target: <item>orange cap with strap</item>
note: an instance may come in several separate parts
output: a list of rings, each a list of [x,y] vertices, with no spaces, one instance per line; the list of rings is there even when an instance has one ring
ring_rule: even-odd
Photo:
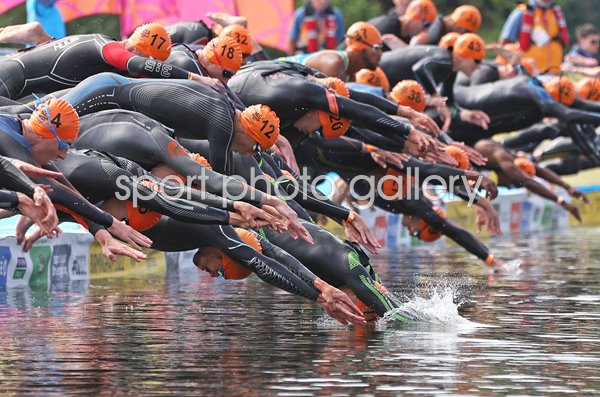
[[[142,232],[151,228],[159,222],[162,214],[153,211],[141,206],[134,207],[133,202],[127,199],[125,202],[127,210],[128,225],[137,231]],[[153,182],[148,180],[143,180],[141,183],[145,185],[149,188],[158,191],[161,189]]]
[[[382,45],[382,40],[381,35],[378,29],[368,22],[360,21],[351,25],[346,32],[345,43],[349,51],[359,51],[365,48],[375,45]]]
[[[234,24],[228,26],[221,31],[220,36],[227,36],[235,40],[239,45],[242,51],[243,56],[248,56],[252,54],[253,44],[251,36],[248,30],[244,27],[240,25]]]
[[[476,34],[472,33],[465,33],[460,36],[456,41],[454,45],[453,52],[455,55],[465,58],[480,61],[485,58],[485,43],[483,39]]]
[[[419,224],[419,230],[417,233],[417,237],[421,240],[427,242],[432,242],[438,240],[443,234],[442,232],[437,230],[430,226],[422,219],[420,219]],[[447,218],[445,212],[436,206],[433,206],[434,211],[443,218]]]
[[[33,131],[38,135],[44,138],[55,138],[53,129],[61,140],[72,140],[76,139],[79,133],[80,126],[78,114],[70,103],[63,99],[53,98],[40,104],[32,114],[29,123]]]
[[[567,106],[571,106],[575,99],[575,87],[572,81],[568,78],[564,76],[558,76],[551,79],[544,84],[544,87],[554,100],[562,104]]]
[[[268,106],[258,104],[246,108],[241,112],[240,119],[242,125],[246,133],[251,137],[265,150],[266,150],[273,146],[279,137],[280,129],[280,120],[274,111],[271,110]]]
[[[461,34],[456,32],[452,32],[445,34],[440,40],[438,46],[448,49],[452,47],[454,47],[454,45],[456,41]]]
[[[203,49],[202,52],[203,57],[211,63],[220,66],[222,70],[227,70],[234,74],[238,71],[242,64],[242,50],[239,44],[232,38],[228,36],[218,36],[210,41]]]
[[[429,22],[433,22],[436,18],[438,14],[437,9],[435,5],[432,1],[428,0],[413,0],[408,6],[405,13],[411,20],[420,20]]]
[[[462,149],[456,146],[448,145],[445,149],[447,154],[453,158],[458,162],[458,166],[456,168],[463,170],[466,170],[469,166],[469,158],[466,152]]]
[[[226,279],[243,279],[249,276],[253,272],[248,268],[241,265],[222,253],[221,255],[222,259],[222,264],[221,275]],[[241,228],[235,228],[236,232],[242,241],[260,253],[262,253],[262,247],[258,239],[254,233]]]
[[[426,94],[422,86],[416,80],[404,80],[397,83],[390,94],[390,97],[396,102],[401,105],[410,107],[414,110],[421,112],[426,108]]]
[[[374,70],[366,69],[362,69],[358,71],[355,75],[356,82],[376,87],[380,87],[389,93],[390,88],[390,84],[386,74],[379,66]]]
[[[351,120],[340,117],[339,112],[336,95],[346,97],[350,97],[350,91],[344,82],[338,78],[334,77],[328,77],[320,80],[326,87],[326,93],[329,105],[329,112],[323,111],[318,112],[319,118],[321,125],[321,132],[324,139],[333,139],[338,138],[344,134],[348,129],[351,123]]]
[[[470,5],[463,5],[456,8],[449,17],[454,21],[455,24],[469,32],[474,32],[478,30],[481,25],[482,17],[480,12],[477,7]]]
[[[514,165],[521,169],[524,173],[533,178],[536,174],[536,168],[533,162],[528,159],[524,158],[515,158],[514,161]]]
[[[578,82],[577,87],[577,92],[581,98],[587,100],[596,101],[600,101],[600,80],[595,78],[587,77]]]
[[[161,25],[157,23],[148,23],[137,28],[129,39],[130,43],[138,50],[147,56],[164,62],[169,56],[171,51],[171,39],[165,28]]]

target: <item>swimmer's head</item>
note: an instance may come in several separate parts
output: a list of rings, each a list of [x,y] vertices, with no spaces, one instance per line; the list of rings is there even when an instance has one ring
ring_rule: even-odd
[[[577,92],[580,97],[585,100],[600,101],[600,80],[595,78],[587,77],[578,82],[577,87]]]
[[[171,39],[165,28],[161,25],[157,23],[148,23],[137,28],[128,40],[134,48],[146,56],[162,61],[164,61],[169,57],[171,49]]]
[[[571,106],[575,100],[576,92],[575,87],[572,81],[568,78],[564,76],[558,76],[551,79],[544,84],[544,87],[546,90],[554,100],[566,106]]]
[[[445,34],[440,40],[438,44],[441,47],[448,49],[453,48],[456,41],[461,34],[457,32],[452,32]]]
[[[200,56],[200,61],[207,69],[210,76],[217,79],[222,83],[226,85],[229,80],[240,68],[243,60],[241,47],[233,38],[223,35],[213,39],[199,52]]]
[[[374,70],[366,69],[362,69],[358,71],[355,75],[356,82],[359,83],[382,88],[385,92],[389,92],[390,88],[390,84],[386,74],[381,68],[382,67],[378,67]]]
[[[193,262],[199,269],[210,273],[211,277],[216,277],[220,276],[226,279],[244,279],[250,275],[252,271],[246,267],[239,264],[214,247],[207,247],[197,251],[193,258]],[[258,252],[262,254],[262,247],[258,239],[254,233],[241,228],[234,228],[242,242],[246,244]]]
[[[58,158],[63,158],[67,150],[78,136],[80,127],[78,114],[70,103],[63,99],[52,98],[38,106],[28,121],[28,125],[37,138],[32,147],[34,153],[34,157],[39,156],[39,163],[44,165],[49,161]]]
[[[455,27],[456,31],[460,31],[460,33],[465,33],[470,32],[472,33],[477,31],[481,25],[482,17],[480,12],[477,7],[470,5],[463,5],[458,7],[454,10],[450,16],[450,18],[456,26]]]
[[[261,150],[266,150],[272,147],[278,139],[280,131],[280,121],[278,115],[267,106],[258,104],[245,108],[240,114],[239,118],[244,131],[253,141],[252,149],[255,153]]]
[[[418,217],[414,216],[403,216],[402,220],[402,224],[409,229],[410,234],[415,237],[416,237],[422,241],[428,242],[432,242],[437,240],[444,234],[436,229],[435,229],[429,225],[422,219]],[[446,218],[445,212],[439,208],[433,205],[433,209],[441,218]]]
[[[469,165],[469,158],[466,152],[462,149],[456,146],[448,145],[445,149],[447,154],[453,158],[458,162],[458,166],[456,168],[463,170],[468,169]]]
[[[530,177],[534,177],[536,174],[536,168],[534,163],[528,159],[524,158],[515,158],[513,162],[514,162],[515,166],[519,168],[526,174]]]
[[[361,54],[362,67],[373,70],[379,65],[381,59],[383,48],[383,44],[380,32],[374,26],[367,22],[359,21],[350,26],[347,31],[345,42],[347,46],[347,50],[353,52],[357,52]]]
[[[242,52],[243,61],[242,64],[245,64],[252,53],[253,47],[253,43],[252,38],[248,30],[244,27],[240,25],[234,24],[228,26],[221,31],[220,36],[227,36],[235,40],[238,44]]]
[[[319,111],[319,118],[321,125],[321,134],[326,139],[333,139],[338,138],[344,134],[351,124],[351,120],[346,119],[339,116],[339,111],[337,108],[337,100],[335,99],[335,95],[346,97],[348,98],[350,95],[349,89],[343,81],[335,77],[328,77],[320,81],[325,85],[327,90],[326,93],[330,107],[330,112],[323,111]]]
[[[398,82],[390,94],[390,97],[397,103],[401,105],[410,107],[414,110],[421,112],[426,108],[426,94],[422,86],[416,80],[403,80]]]
[[[434,3],[429,0],[413,0],[408,5],[404,15],[401,18],[403,22],[402,30],[409,36],[414,36],[428,29],[438,16],[437,9]]]
[[[453,71],[461,71],[469,76],[478,69],[485,56],[485,42],[481,37],[473,33],[465,33],[456,39],[453,48]]]

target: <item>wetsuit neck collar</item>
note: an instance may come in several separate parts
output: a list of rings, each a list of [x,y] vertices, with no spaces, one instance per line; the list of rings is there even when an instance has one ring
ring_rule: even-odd
[[[0,117],[0,129],[9,135],[18,142],[30,153],[32,153],[31,146],[27,140],[23,135],[23,130],[22,121],[23,119],[19,116],[13,116],[5,115]]]

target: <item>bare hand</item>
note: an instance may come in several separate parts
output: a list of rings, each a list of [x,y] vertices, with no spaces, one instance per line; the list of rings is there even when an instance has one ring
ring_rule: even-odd
[[[400,169],[404,169],[404,163],[410,159],[409,155],[402,153],[388,151],[380,149],[375,147],[371,153],[372,159],[380,166],[386,170],[388,164],[394,165]]]
[[[583,193],[579,191],[572,187],[569,187],[569,189],[567,189],[568,194],[572,197],[576,198],[582,201],[587,204],[591,203],[590,202],[589,198]]]
[[[33,200],[36,206],[42,209],[47,215],[42,219],[41,224],[43,225],[42,230],[45,235],[51,234],[57,227],[59,222],[57,214],[55,208],[52,203],[46,192],[42,187],[38,186],[39,187],[34,188]]]
[[[235,201],[233,206],[237,213],[241,218],[245,222],[252,228],[255,228],[276,223],[280,223],[276,218],[263,210],[252,205],[251,204],[239,201]],[[259,226],[259,221],[262,221],[260,225]]]
[[[406,43],[401,39],[395,35],[390,33],[386,33],[388,34],[383,34],[381,38],[383,43],[392,50],[400,48],[403,48],[408,46],[408,44]]]
[[[430,150],[435,147],[435,142],[433,138],[416,130],[417,129],[412,129],[408,136],[407,143],[409,142],[417,146],[417,153],[411,153],[416,156],[419,156]]]
[[[580,214],[578,208],[567,202],[563,202],[561,206],[566,210],[572,214],[579,223],[582,223],[582,219]]]
[[[124,223],[119,221],[115,218],[113,218],[113,224],[107,230],[113,235],[123,241],[129,244],[137,250],[141,249],[141,247],[149,248],[152,244],[152,240],[142,234]]]
[[[29,252],[34,243],[38,241],[43,235],[40,229],[36,229],[34,232],[29,235],[25,236],[24,243],[22,249],[25,253]]]
[[[416,128],[430,132],[436,137],[440,135],[442,131],[432,118],[430,118],[427,114],[419,112],[409,108],[408,107],[409,111],[400,111],[400,106],[399,108],[398,115],[407,118]]]
[[[468,156],[471,163],[478,166],[484,166],[487,162],[488,159],[480,154],[478,151],[471,147],[466,145],[462,142],[458,142],[454,141],[450,145],[460,148],[465,151]]]
[[[353,211],[354,215],[354,218],[352,222],[343,221],[342,224],[349,239],[360,244],[372,254],[378,254],[378,249],[382,247],[377,241],[377,240],[360,215]]]
[[[487,198],[493,200],[497,197],[498,193],[498,191],[496,183],[490,178],[485,175],[481,174],[477,177],[481,178],[481,182],[479,186],[487,192],[486,194]]]
[[[300,223],[298,216],[287,204],[278,199],[274,199],[272,202],[273,207],[282,215],[284,222],[288,232],[294,239],[301,238],[310,244],[315,243],[312,237],[305,227]]]
[[[365,324],[366,322],[361,312],[358,308],[346,294],[338,289],[333,287],[322,280],[318,278],[314,280],[314,285],[321,293],[317,299],[317,303],[321,305],[327,314],[342,324],[347,325],[348,323],[361,324]]]
[[[473,110],[465,109],[460,112],[460,119],[471,124],[477,125],[485,130],[487,130],[491,121],[488,114],[480,110]]]
[[[476,222],[477,232],[481,234],[482,227],[486,226],[488,231],[493,235],[499,236],[503,235],[500,224],[499,218],[497,213],[494,207],[485,198],[480,198],[478,202],[475,207],[476,215]]]
[[[54,207],[51,206],[52,212],[48,215],[46,207],[37,206],[33,200],[21,193],[17,193],[19,199],[19,203],[18,207],[21,213],[31,219],[41,230],[43,235],[50,234],[54,234],[58,224],[58,219]]]
[[[99,242],[102,249],[103,254],[109,259],[114,262],[116,259],[117,255],[121,255],[129,257],[133,259],[137,262],[141,260],[146,259],[147,255],[140,251],[127,246],[121,243],[116,240],[105,230],[101,230],[96,233],[95,238]]]
[[[224,27],[235,24],[240,25],[247,28],[247,18],[242,16],[236,16],[232,15],[222,12],[210,12],[205,15],[208,17],[214,22]]]

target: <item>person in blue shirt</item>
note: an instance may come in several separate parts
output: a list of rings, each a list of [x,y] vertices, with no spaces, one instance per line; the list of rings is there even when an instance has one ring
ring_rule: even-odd
[[[588,23],[578,26],[576,30],[576,34],[578,41],[571,49],[565,57],[562,67],[563,71],[583,74],[587,76],[596,77],[600,76],[599,54],[600,44],[600,32],[596,26]]]
[[[27,14],[27,22],[39,22],[50,36],[56,38],[62,38],[66,36],[66,28],[61,14],[56,5],[56,0],[27,0],[26,4]]]
[[[331,0],[307,0],[304,6],[296,9],[292,26],[289,37],[289,53],[294,54],[298,52],[310,53],[318,51],[322,49],[335,49],[338,43],[344,39],[345,35],[345,31],[344,20],[341,11],[335,7],[331,7]]]

